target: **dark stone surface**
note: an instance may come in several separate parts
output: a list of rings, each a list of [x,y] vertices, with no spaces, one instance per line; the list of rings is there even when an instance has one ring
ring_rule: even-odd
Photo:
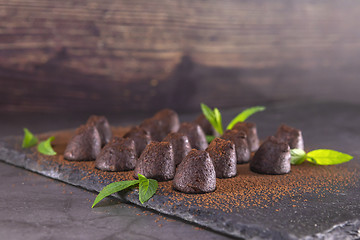
[[[351,181],[346,184],[340,186],[333,180],[329,186],[322,187],[320,192],[312,191],[305,193],[286,195],[279,200],[270,205],[258,205],[242,207],[229,203],[230,211],[223,211],[212,206],[198,206],[195,201],[190,205],[172,198],[172,193],[160,185],[158,193],[148,202],[143,205],[144,207],[187,220],[226,234],[238,237],[264,239],[355,239],[360,237],[359,229],[360,223],[360,193],[359,159],[360,151],[357,145],[360,141],[360,129],[358,125],[360,118],[360,106],[347,104],[311,103],[309,104],[288,104],[269,107],[265,112],[251,117],[251,121],[257,123],[259,136],[262,139],[273,134],[280,123],[288,124],[302,130],[306,149],[329,148],[348,153],[354,156],[354,160],[340,166],[324,167],[318,167],[324,172],[348,171],[353,173]],[[47,157],[32,153],[32,150],[24,150],[20,149],[21,137],[8,137],[2,139],[0,143],[0,159],[10,163],[74,185],[97,191],[112,181],[101,178],[101,174],[90,174],[80,168],[76,169],[65,165],[58,165]],[[116,197],[139,205],[137,190],[116,195]],[[240,109],[230,111],[224,111],[223,116],[224,122],[236,114]],[[239,175],[249,175],[248,171],[242,171]],[[170,198],[174,204],[167,204]],[[280,176],[291,176],[292,173]],[[190,116],[184,116],[185,120]]]

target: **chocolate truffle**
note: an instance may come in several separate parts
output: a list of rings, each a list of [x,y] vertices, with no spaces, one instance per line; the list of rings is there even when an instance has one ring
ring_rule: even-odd
[[[150,134],[151,138],[151,140],[158,141],[160,141],[164,138],[162,137],[165,133],[166,132],[162,130],[161,127],[160,121],[156,119],[152,118],[148,118],[144,120],[143,121],[139,126]]]
[[[148,178],[151,178],[160,181],[164,181],[173,179],[175,174],[175,167],[174,156],[172,146],[169,142],[157,142],[153,141],[148,144],[138,160],[135,167],[134,176],[136,178],[138,178],[138,174],[141,174]]]
[[[181,162],[185,157],[191,150],[191,146],[187,136],[181,133],[169,133],[163,140],[163,142],[168,142],[172,145],[174,154],[174,158],[175,164],[176,166],[181,163]]]
[[[235,146],[235,150],[237,159],[237,163],[241,164],[249,162],[251,155],[250,149],[249,149],[247,136],[245,132],[233,129],[231,130],[226,130],[222,136],[221,138],[227,140],[229,140],[233,142]]]
[[[157,141],[161,141],[168,133],[172,132],[176,132],[179,128],[180,123],[178,115],[176,112],[170,109],[163,109],[155,114],[152,118],[145,119],[140,125],[140,127],[144,129],[150,133],[152,140]]]
[[[129,138],[135,141],[135,148],[137,153],[137,157],[140,157],[141,154],[147,145],[148,144],[150,143],[151,139],[150,133],[143,129],[138,126],[134,126],[136,127],[132,127],[126,134],[125,132],[124,138]]]
[[[301,131],[295,128],[293,128],[284,124],[282,124],[278,129],[276,133],[275,137],[289,144],[290,148],[291,149],[295,149],[295,148],[304,150],[304,144],[303,140],[302,133]]]
[[[97,157],[95,163],[96,168],[107,171],[123,171],[130,170],[134,169],[136,163],[137,157],[136,155],[135,144],[133,140],[129,138],[124,138],[114,137],[109,143],[104,146],[100,153]]]
[[[260,143],[257,133],[256,123],[246,122],[238,122],[237,125],[236,123],[232,129],[235,129],[241,131],[245,131],[246,135],[247,135],[248,143],[251,152],[252,152],[256,151],[259,147],[259,143]]]
[[[216,177],[221,178],[229,178],[235,176],[236,176],[237,171],[236,167],[237,161],[234,143],[230,141],[218,138],[215,138],[209,145],[209,146],[206,151],[208,152],[210,157],[213,162],[216,174]]]
[[[179,116],[178,115],[174,110],[168,109],[165,109],[161,110],[154,115],[153,118],[158,120],[159,122],[160,120],[160,128],[164,130],[164,134],[165,132],[167,133],[163,135],[163,139],[168,133],[175,132],[177,132],[180,126]]]
[[[88,161],[95,160],[101,149],[101,138],[99,133],[97,129],[94,125],[82,125],[76,130],[75,134],[69,142],[65,150],[64,155],[64,159],[78,161]]]
[[[187,136],[191,145],[191,147],[200,150],[204,150],[208,147],[208,143],[207,143],[205,134],[199,125],[191,122],[185,122],[181,124],[178,132],[181,133],[182,133]]]
[[[94,124],[97,129],[99,133],[101,138],[101,142],[102,146],[103,146],[109,142],[111,140],[112,136],[112,132],[110,126],[106,117],[102,116],[93,115],[91,116],[90,116],[86,124]]]
[[[289,173],[291,168],[290,161],[291,157],[289,144],[281,141],[273,136],[267,138],[259,148],[250,162],[250,169],[255,172],[263,174],[284,174]]]
[[[218,137],[219,135],[219,133],[215,130],[211,124],[206,118],[204,114],[200,114],[194,121],[194,123],[198,124],[202,129],[204,131],[205,135],[215,136]]]
[[[214,166],[209,154],[205,151],[193,149],[190,152],[180,164],[176,172],[173,182],[173,188],[181,192],[188,193],[205,193],[214,191],[216,187],[216,175]]]

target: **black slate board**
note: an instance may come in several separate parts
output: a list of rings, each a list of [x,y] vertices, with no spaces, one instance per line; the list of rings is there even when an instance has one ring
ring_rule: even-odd
[[[308,147],[312,149],[323,147],[331,148],[346,152],[355,156],[354,160],[340,166],[319,167],[305,165],[293,170],[288,176],[292,179],[292,174],[302,173],[315,168],[326,178],[319,178],[324,184],[316,184],[316,188],[307,190],[292,182],[287,184],[296,186],[287,190],[282,187],[278,193],[274,192],[271,196],[282,195],[275,201],[266,201],[262,192],[257,193],[252,196],[239,196],[239,199],[248,199],[253,205],[245,203],[241,205],[234,204],[238,199],[232,195],[233,200],[228,203],[229,208],[218,207],[225,203],[220,200],[214,205],[205,205],[201,202],[205,196],[191,195],[177,200],[178,193],[172,191],[168,183],[161,183],[158,193],[148,202],[144,206],[166,214],[179,217],[188,221],[197,223],[222,233],[237,237],[261,239],[329,239],[355,239],[360,237],[360,180],[359,151],[356,144],[360,141],[359,129],[357,123],[360,118],[359,106],[326,104],[306,105],[297,106],[294,111],[293,106],[284,106],[271,108],[260,116],[254,116],[254,121],[258,123],[258,128],[261,136],[270,135],[276,130],[276,126],[283,122],[302,129]],[[33,150],[21,150],[21,137],[8,137],[0,140],[0,159],[11,164],[90,190],[99,191],[111,181],[131,178],[131,172],[123,173],[110,173],[106,175],[99,171],[90,171],[92,163],[84,163],[80,167],[65,163],[61,160],[61,156],[49,157],[38,154]],[[115,195],[115,197],[140,205],[136,190]],[[254,175],[243,166],[239,166],[240,172],[238,178],[242,176],[248,177],[249,183],[253,184],[250,179],[263,179],[262,175]],[[329,176],[339,178],[326,181]],[[282,178],[270,176],[276,181]],[[62,131],[53,134],[61,136]],[[224,188],[219,187],[215,192]]]

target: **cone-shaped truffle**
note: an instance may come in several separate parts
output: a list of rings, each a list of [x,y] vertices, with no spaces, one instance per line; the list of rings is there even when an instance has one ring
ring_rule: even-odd
[[[174,158],[175,164],[176,166],[181,163],[181,162],[191,150],[191,146],[187,136],[181,133],[169,133],[163,140],[163,142],[168,142],[172,145],[174,154]]]
[[[208,143],[207,143],[205,134],[199,125],[194,123],[189,122],[185,122],[181,124],[178,132],[181,133],[182,133],[187,136],[191,145],[191,147],[200,150],[204,150],[208,147]]]
[[[205,193],[214,191],[216,187],[216,175],[214,166],[212,161],[208,153],[204,151],[194,149],[190,151],[190,152],[180,164],[177,169],[173,183],[173,187],[177,190],[186,193]]]
[[[136,163],[137,157],[136,155],[135,144],[133,140],[129,138],[125,139],[125,138],[114,137],[109,143],[104,146],[100,153],[97,157],[95,163],[96,168],[107,171],[125,171],[134,169]]]
[[[237,171],[236,167],[237,161],[234,143],[230,141],[218,138],[215,138],[210,144],[206,151],[208,152],[210,157],[213,162],[216,173],[216,177],[221,178],[229,178],[235,176],[236,176]]]
[[[102,116],[99,116],[93,115],[91,116],[90,116],[86,124],[94,124],[96,127],[99,133],[101,138],[101,142],[102,146],[103,146],[109,142],[111,142],[110,141],[112,137],[112,132],[110,126],[106,117]]]
[[[304,150],[304,144],[303,140],[302,133],[301,131],[295,128],[293,128],[284,124],[282,124],[278,129],[276,133],[275,137],[289,144],[290,148],[291,149],[295,149],[295,148]]]
[[[250,162],[250,169],[255,172],[263,174],[285,174],[290,172],[291,165],[290,164],[291,155],[290,152],[290,148],[288,144],[279,140],[272,136],[267,138],[259,148]]]
[[[155,114],[152,118],[145,119],[140,125],[140,127],[144,129],[150,133],[151,137],[152,140],[157,141],[161,141],[168,133],[172,132],[176,132],[179,128],[180,124],[178,114],[174,111],[170,109],[163,109]]]
[[[247,136],[245,132],[233,129],[225,131],[221,138],[223,139],[232,141],[235,145],[236,156],[237,158],[237,163],[241,164],[249,162],[251,155],[250,149],[249,149]]]
[[[200,114],[194,121],[194,123],[198,124],[202,129],[204,131],[205,135],[208,135],[218,137],[219,135],[219,134],[213,127],[203,114]]]
[[[155,179],[159,181],[164,181],[173,179],[175,174],[175,167],[174,156],[172,146],[169,142],[159,142],[151,141],[147,146],[141,155],[136,164],[134,175],[135,178],[138,178],[138,174],[141,174],[148,178]]]
[[[259,143],[260,143],[257,133],[256,123],[246,122],[238,122],[238,123],[234,125],[233,129],[241,131],[245,131],[246,135],[247,135],[248,143],[251,152],[252,152],[256,151],[259,147]]]
[[[161,141],[164,133],[160,132],[164,130],[162,130],[160,125],[160,121],[156,119],[152,118],[148,118],[144,120],[143,121],[140,125],[140,127],[149,133],[151,137],[151,140],[157,141]]]
[[[75,134],[69,142],[65,150],[64,154],[64,158],[68,160],[81,161],[88,161],[95,160],[101,149],[101,138],[99,133],[97,129],[94,125],[82,125],[77,129]]]
[[[147,145],[148,144],[150,143],[151,139],[149,132],[143,129],[138,126],[134,126],[136,127],[132,127],[126,134],[125,132],[124,138],[129,138],[135,141],[135,148],[137,153],[137,157],[140,157],[141,154]]]
[[[177,132],[180,126],[180,123],[178,115],[174,110],[168,109],[163,109],[156,113],[153,118],[158,120],[160,121],[161,129],[163,129],[164,135],[161,137],[163,138],[169,133],[173,132]]]

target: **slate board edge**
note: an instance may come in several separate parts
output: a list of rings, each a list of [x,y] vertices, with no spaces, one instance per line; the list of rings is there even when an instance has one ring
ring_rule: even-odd
[[[221,217],[216,221],[210,221],[206,218],[196,217],[188,212],[174,211],[158,204],[154,204],[155,201],[150,201],[144,204],[139,203],[137,190],[124,194],[113,194],[112,196],[125,202],[130,202],[141,207],[145,207],[170,216],[174,216],[187,221],[213,230],[217,232],[237,238],[252,239],[299,239],[299,237],[294,235],[270,229],[265,229],[259,225],[251,224],[246,224],[238,222],[228,224],[225,217]],[[64,169],[54,168],[46,169],[35,161],[27,156],[26,150],[20,152],[13,147],[11,143],[19,142],[19,137],[7,137],[0,140],[0,160],[9,164],[26,169],[44,176],[61,181],[65,183],[86,189],[86,190],[99,192],[105,186],[111,182],[95,183],[88,180],[77,180],[82,175],[74,169],[69,168],[70,171],[68,175],[64,174]],[[301,237],[301,239],[307,240],[316,239],[327,239],[328,236],[335,235],[347,239],[355,234],[360,235],[359,230],[360,223],[359,219],[338,224],[323,232],[314,234],[310,236]],[[153,198],[159,198],[164,196],[155,195]]]

